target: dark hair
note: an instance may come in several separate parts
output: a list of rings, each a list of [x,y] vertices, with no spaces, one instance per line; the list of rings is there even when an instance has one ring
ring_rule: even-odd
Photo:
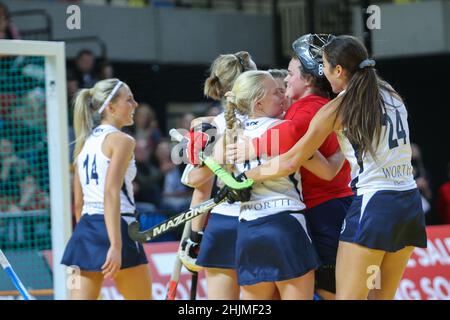
[[[88,55],[95,56],[93,52],[89,49],[82,49],[77,53],[76,58],[77,61],[81,56],[86,55]]]
[[[300,62],[300,68],[299,66],[301,76],[309,81],[310,81],[312,90],[314,93],[322,97],[326,98],[330,98],[334,96],[331,86],[329,82],[325,76],[321,77],[317,77],[312,73],[306,70],[301,61],[294,53],[291,58],[294,59]]]
[[[374,138],[377,146],[381,138],[382,127],[385,104],[381,95],[380,89],[384,89],[392,93],[396,93],[390,86],[380,79],[373,67],[369,67],[359,68],[360,63],[368,58],[368,52],[364,45],[356,38],[352,36],[343,35],[335,38],[328,43],[324,48],[324,57],[333,68],[339,65],[346,71],[349,81],[345,92],[342,96],[341,101],[336,111],[337,118],[341,118],[342,126],[346,129],[345,133],[350,142],[357,147],[361,158],[368,152],[375,158],[375,151],[372,143]]]
[[[67,69],[66,76],[67,81],[77,81],[78,79],[75,74],[74,70],[70,69]]]
[[[5,15],[7,19],[10,19],[10,15],[8,7],[2,2],[0,2],[0,9],[3,9]]]
[[[5,39],[13,39],[17,38],[17,34],[16,36],[12,28],[10,20],[10,13],[8,7],[2,2],[0,2],[0,10],[3,9],[5,17],[8,22],[7,23],[5,32],[6,34]]]

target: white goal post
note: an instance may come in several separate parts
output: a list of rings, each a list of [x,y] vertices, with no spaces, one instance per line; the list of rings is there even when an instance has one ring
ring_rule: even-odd
[[[0,56],[39,56],[45,58],[45,81],[47,136],[48,142],[48,160],[50,195],[52,260],[54,299],[68,299],[68,292],[66,284],[67,278],[66,268],[60,263],[65,246],[71,234],[71,219],[69,162],[68,115],[66,77],[65,42],[10,40],[0,40]]]

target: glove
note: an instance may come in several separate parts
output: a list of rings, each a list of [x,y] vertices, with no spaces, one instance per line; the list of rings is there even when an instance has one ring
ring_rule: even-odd
[[[250,200],[251,194],[251,187],[239,190],[233,189],[227,186],[223,186],[218,192],[215,197],[215,202],[218,202],[225,198],[227,199],[228,203],[233,204],[231,203],[238,202],[246,202]],[[240,182],[247,179],[246,178],[245,173],[242,173],[235,178],[235,179]]]
[[[202,123],[194,127],[189,132],[186,137],[189,141],[186,152],[189,162],[194,165],[201,165],[202,163],[199,158],[199,152],[205,152],[208,147],[214,143],[217,128],[209,123]]]
[[[196,262],[198,255],[199,250],[201,241],[203,236],[203,232],[191,231],[189,238],[185,238],[182,242],[179,251],[179,255],[180,259],[183,264],[189,271],[193,272],[197,272],[202,271],[203,267],[197,265]]]

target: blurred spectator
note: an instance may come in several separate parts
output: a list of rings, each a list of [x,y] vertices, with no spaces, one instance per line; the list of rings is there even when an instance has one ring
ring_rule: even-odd
[[[69,152],[70,162],[74,161],[73,160],[73,153],[75,145],[73,142],[75,141],[75,132],[73,126],[74,102],[74,100],[79,89],[79,84],[77,79],[73,71],[69,70],[67,72],[67,89],[68,111],[68,115],[69,137]]]
[[[26,175],[19,183],[20,191],[20,200],[18,203],[18,207],[22,210],[33,210],[44,209],[49,208],[50,201],[48,195],[42,190],[40,188],[36,178],[32,173]]]
[[[0,39],[19,39],[20,35],[18,31],[15,27],[15,26],[11,24],[9,11],[6,5],[0,2]]]
[[[6,213],[17,212],[20,210],[18,206],[16,204],[17,200],[7,196],[1,195],[0,196],[0,214],[2,213]],[[0,216],[0,222],[1,220],[1,214]]]
[[[222,109],[220,105],[214,104],[208,110],[206,116],[210,116],[214,117],[218,115],[222,112]]]
[[[180,121],[179,129],[184,129],[188,131],[190,130],[192,120],[194,120],[195,116],[191,113],[187,113],[183,115]]]
[[[21,176],[24,169],[28,167],[27,162],[17,156],[12,142],[5,138],[0,138],[0,188],[2,196],[7,197],[11,199],[17,199],[19,195],[19,181]]]
[[[45,89],[41,87],[35,87],[29,91],[23,96],[22,103],[23,103],[21,107],[24,108],[24,112],[26,113],[25,118],[22,120],[27,123],[29,126],[37,128],[44,131],[46,130],[46,119],[45,115],[46,105],[46,100]]]
[[[15,152],[18,157],[33,165],[40,164],[41,160],[46,158],[47,150],[46,138],[47,136],[46,126],[38,127],[39,123],[42,125],[45,121],[45,109],[35,109],[27,103],[36,103],[41,99],[37,97],[32,98],[33,94],[26,94],[22,99],[18,99],[21,103],[14,106],[9,114],[3,118],[4,122],[0,130],[0,136],[7,137],[14,147]]]
[[[133,182],[135,202],[140,202],[151,203],[157,206],[160,205],[161,188],[160,187],[163,183],[163,176],[159,169],[149,162],[149,153],[147,149],[147,146],[144,140],[137,140],[135,151],[135,157],[138,174]]]
[[[447,177],[448,181],[442,185],[440,187],[438,191],[437,200],[437,210],[441,220],[443,224],[450,224],[450,162],[448,162],[447,167]]]
[[[162,136],[156,116],[155,112],[151,106],[147,103],[143,103],[141,102],[135,112],[134,119],[135,125],[130,129],[130,133],[136,140],[136,144],[143,148],[142,152],[144,152],[143,158],[149,159],[153,154],[156,146],[159,142]]]
[[[428,174],[423,163],[422,155],[420,147],[416,143],[411,143],[412,155],[411,162],[413,169],[413,174],[415,181],[416,179],[417,186],[419,190],[422,197],[422,204],[424,212],[427,213],[431,210],[432,196],[431,186]]]
[[[0,116],[7,116],[14,108],[14,106],[17,100],[17,98],[14,94],[10,93],[0,93]]]
[[[114,69],[111,63],[107,60],[102,60],[99,64],[98,70],[98,74],[97,78],[100,80],[109,79],[114,77]]]
[[[67,95],[68,105],[69,126],[73,126],[73,113],[74,99],[80,87],[78,80],[73,70],[68,70],[67,73]]]
[[[175,165],[171,159],[171,150],[169,141],[165,139],[157,145],[155,152],[155,158],[164,177],[161,208],[171,211],[174,214],[186,209],[189,207],[192,194],[192,190],[181,183],[182,167]]]
[[[75,67],[73,71],[78,81],[80,88],[91,88],[97,81],[94,75],[95,61],[95,57],[92,51],[88,49],[83,49],[77,53],[75,63]]]

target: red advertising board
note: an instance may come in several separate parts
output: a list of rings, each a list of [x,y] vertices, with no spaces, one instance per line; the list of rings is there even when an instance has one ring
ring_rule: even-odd
[[[433,226],[427,227],[427,235],[428,241],[426,249],[416,248],[410,260],[409,261],[395,298],[402,300],[450,300],[450,225],[444,225],[442,226]]]
[[[434,226],[427,227],[428,244],[426,249],[416,248],[408,264],[403,277],[396,294],[395,299],[402,300],[450,300],[450,225]],[[170,278],[176,257],[176,252],[179,242],[164,242],[144,245],[151,269],[153,281],[153,298],[157,300],[161,300],[165,299],[167,284]],[[183,267],[180,277],[176,299],[188,300],[190,296],[191,280],[191,273]],[[122,299],[112,281],[105,281],[101,294],[103,299]],[[207,290],[204,272],[200,272],[197,289],[197,299],[206,299],[206,294]],[[50,254],[46,256],[49,258]]]
[[[164,242],[160,243],[145,244],[144,247],[148,258],[152,276],[153,283],[152,287],[153,299],[158,300],[164,300],[166,295],[166,289],[172,272],[176,257],[176,252],[178,248],[179,242]],[[191,276],[192,274],[183,267],[180,276],[180,280],[177,289],[176,300],[190,300],[191,280]],[[117,290],[112,280],[105,281],[101,293],[102,299],[123,299]],[[204,272],[200,272],[198,277],[197,294],[197,299],[206,299],[206,280],[204,276]]]

